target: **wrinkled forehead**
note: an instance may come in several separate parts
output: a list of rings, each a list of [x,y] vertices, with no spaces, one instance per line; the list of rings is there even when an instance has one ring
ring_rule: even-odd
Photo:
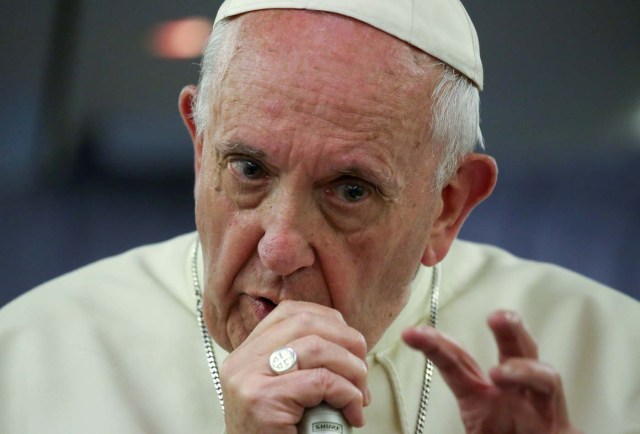
[[[231,18],[232,34],[228,41],[231,45],[230,61],[252,59],[255,68],[263,67],[265,62],[289,62],[290,68],[297,64],[303,69],[334,69],[332,73],[346,76],[383,77],[389,79],[394,87],[405,87],[410,84],[429,88],[441,74],[441,68],[437,68],[442,62],[401,40],[367,24],[349,17],[328,12],[284,9],[254,11]]]

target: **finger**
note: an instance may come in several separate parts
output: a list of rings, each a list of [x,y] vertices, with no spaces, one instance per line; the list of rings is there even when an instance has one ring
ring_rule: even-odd
[[[518,315],[510,311],[497,311],[490,315],[488,319],[488,323],[493,332],[499,351],[499,361],[503,362],[508,359],[514,357],[518,358],[521,357],[534,359],[538,359],[538,352],[536,344]]]
[[[306,336],[290,343],[289,346],[295,350],[298,356],[297,369],[312,369],[324,367],[332,372],[345,378],[354,384],[363,394],[365,407],[369,404],[370,395],[367,386],[367,378],[368,370],[366,362],[339,345],[316,336]]]
[[[300,370],[279,376],[254,376],[247,382],[247,375],[238,375],[228,379],[223,384],[226,412],[235,426],[240,428],[233,432],[290,432],[300,421],[306,408],[315,407],[324,401],[334,408],[340,410],[351,425],[360,426],[364,425],[363,402],[362,393],[352,383],[324,368]],[[272,426],[273,430],[265,429]],[[254,427],[261,427],[260,431]]]
[[[364,425],[363,398],[362,392],[350,382],[344,378],[324,368],[317,368],[309,370],[300,370],[280,377],[277,388],[280,389],[277,395],[286,397],[304,408],[312,408],[324,401],[332,407],[342,411],[343,415],[352,426],[360,427]]]
[[[343,323],[334,321],[330,318],[307,311],[298,311],[298,312],[273,323],[258,335],[255,330],[252,334],[252,339],[247,339],[234,352],[238,356],[250,348],[252,349],[247,353],[252,360],[264,363],[273,351],[281,347],[290,346],[293,341],[309,336],[316,336],[340,346],[344,348],[364,362],[367,354],[367,345],[363,335],[359,332]],[[246,361],[247,363],[251,363],[250,359]]]
[[[443,378],[458,399],[467,398],[470,394],[483,393],[494,387],[479,367],[473,358],[459,345],[451,338],[431,327],[421,326],[405,330],[402,337],[408,345],[423,352],[434,364],[439,370]]]
[[[516,388],[530,392],[531,403],[539,414],[561,426],[569,426],[569,418],[561,378],[558,372],[550,365],[530,359],[512,358],[491,370],[490,375],[496,386],[503,389]]]
[[[257,325],[247,339],[248,340],[254,339],[262,334],[266,330],[279,322],[303,312],[305,312],[326,318],[330,322],[334,322],[346,324],[340,312],[334,309],[314,303],[298,301],[286,300],[278,304],[274,310],[261,321]]]
[[[367,354],[366,343],[362,334],[347,325],[339,311],[314,303],[286,300],[281,303],[262,321],[255,328],[242,345],[246,345],[255,341],[264,342],[263,335],[269,332],[269,339],[266,343],[273,349],[299,337],[311,334],[316,334],[346,347],[363,360]]]
[[[550,366],[544,363],[530,359],[522,358],[512,358],[491,369],[490,376],[494,383],[499,387],[515,387],[526,388],[541,394],[550,395],[557,393],[562,389],[561,380],[559,374]]]

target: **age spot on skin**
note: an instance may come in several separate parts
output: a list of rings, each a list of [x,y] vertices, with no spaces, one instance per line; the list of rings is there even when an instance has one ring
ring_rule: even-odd
[[[275,117],[279,117],[282,113],[283,109],[282,103],[279,101],[269,101],[264,104],[263,108],[265,112]]]

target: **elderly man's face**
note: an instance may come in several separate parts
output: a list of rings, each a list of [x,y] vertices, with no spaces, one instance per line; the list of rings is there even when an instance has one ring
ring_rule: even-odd
[[[205,259],[205,316],[208,327],[216,341],[228,350],[238,347],[259,322],[283,299],[314,302],[340,310],[348,324],[361,331],[372,347],[406,303],[410,284],[430,239],[430,228],[443,203],[432,189],[436,160],[428,140],[430,96],[438,72],[418,65],[420,53],[392,37],[356,21],[334,15],[300,11],[262,11],[240,16],[231,60],[214,92],[211,125],[197,149],[196,217]]]

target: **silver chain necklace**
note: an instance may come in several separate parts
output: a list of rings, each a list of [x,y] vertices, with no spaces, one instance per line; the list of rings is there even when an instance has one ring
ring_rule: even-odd
[[[197,270],[197,261],[199,244],[199,240],[195,241],[193,250],[191,264],[191,269],[196,301],[198,323],[203,339],[206,357],[212,379],[221,408],[223,415],[225,411],[224,404],[224,400],[220,378],[211,338],[206,328],[203,313],[203,300]],[[416,427],[416,434],[423,434],[424,430],[431,388],[434,367],[430,359],[426,359],[423,384]],[[429,316],[428,324],[432,327],[436,327],[437,323],[439,290],[441,274],[439,264],[433,267],[431,286],[431,292]]]

